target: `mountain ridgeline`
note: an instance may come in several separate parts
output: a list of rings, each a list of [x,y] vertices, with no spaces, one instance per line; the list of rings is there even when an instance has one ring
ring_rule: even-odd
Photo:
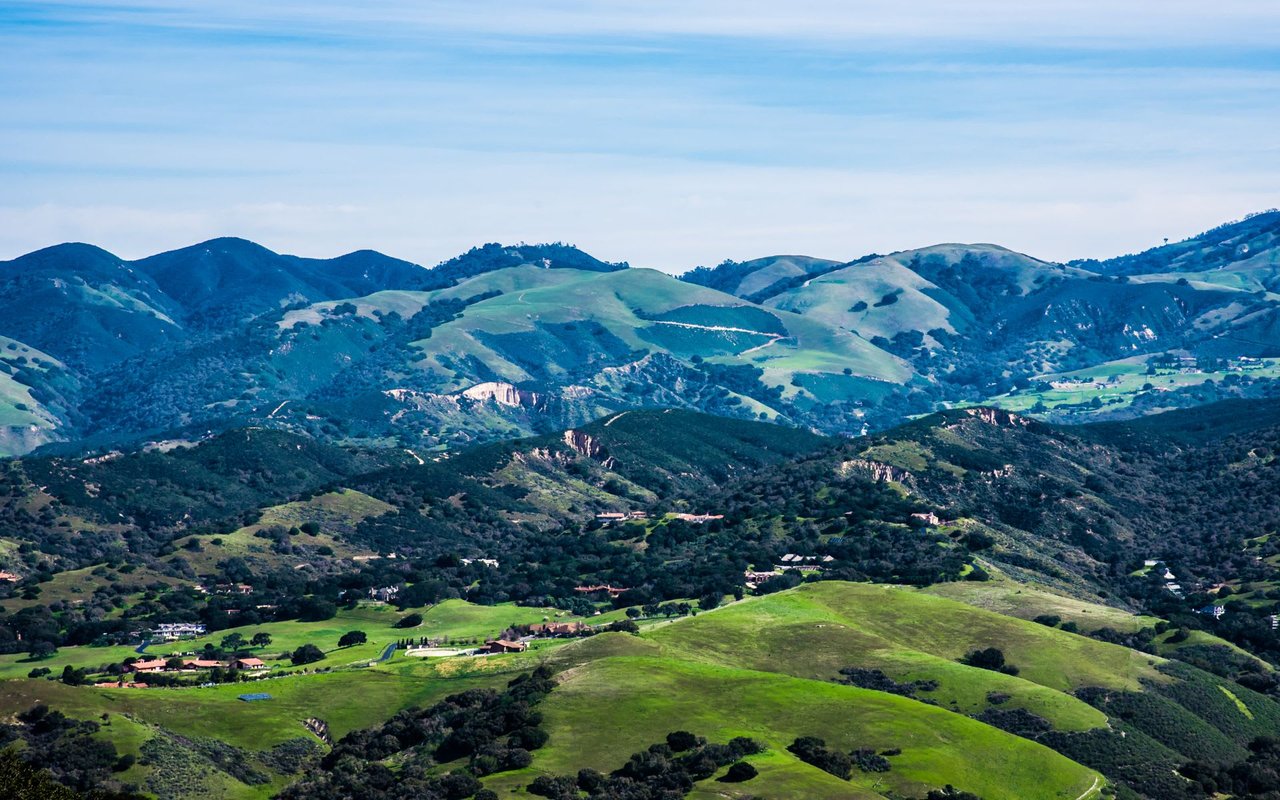
[[[241,239],[220,239],[130,262],[87,244],[59,245],[0,264],[0,453],[21,454],[42,446],[105,450],[253,424],[292,430],[333,441],[437,450],[564,429],[634,407],[679,407],[743,419],[766,419],[830,434],[859,434],[952,404],[988,403],[1058,421],[1121,418],[1228,398],[1269,396],[1280,375],[1280,212],[1267,212],[1138,255],[1057,265],[991,245],[950,244],[844,261],[786,255],[696,269],[680,277],[600,261],[568,245],[485,245],[429,269],[366,250],[327,260],[281,255]]]

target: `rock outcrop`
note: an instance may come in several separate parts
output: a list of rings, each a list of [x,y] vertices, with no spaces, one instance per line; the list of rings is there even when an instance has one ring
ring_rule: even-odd
[[[582,431],[571,429],[565,431],[563,437],[565,444],[582,456],[597,461],[607,468],[611,468],[617,464],[616,460],[613,456],[609,455],[604,447],[598,439]]]
[[[1004,410],[987,407],[965,409],[967,414],[988,424],[1003,427],[1013,427],[1017,426],[1028,427],[1031,423],[1029,419]]]
[[[462,391],[461,396],[470,400],[483,402],[491,400],[499,405],[511,407],[540,408],[546,404],[546,396],[539,393],[523,390],[509,383],[492,381],[478,384]]]
[[[880,482],[888,482],[907,483],[913,480],[913,475],[905,469],[881,462],[862,459],[852,459],[841,463],[839,469],[840,475],[845,477],[856,474],[867,475]]]

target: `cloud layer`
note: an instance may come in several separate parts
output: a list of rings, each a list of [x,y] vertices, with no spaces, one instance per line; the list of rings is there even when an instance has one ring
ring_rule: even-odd
[[[568,240],[604,257],[671,270],[782,251],[846,258],[948,240],[995,241],[1051,259],[1108,255],[1180,236],[1276,203],[1280,172],[1277,36],[1280,12],[1257,2],[1181,2],[905,3],[767,2],[571,2],[195,3],[154,1],[103,3],[17,2],[0,9],[0,259],[62,240],[89,240],[130,257],[216,235],[245,235],[277,249],[317,256],[368,246],[429,265],[481,241]]]

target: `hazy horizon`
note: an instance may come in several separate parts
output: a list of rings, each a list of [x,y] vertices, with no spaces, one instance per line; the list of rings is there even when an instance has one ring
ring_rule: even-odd
[[[382,2],[356,9],[332,2],[198,5],[167,0],[111,2],[17,2],[0,7],[0,41],[9,55],[0,74],[0,260],[65,241],[86,241],[130,259],[225,235],[247,238],[280,252],[321,258],[365,248],[430,266],[484,242],[569,241],[599,258],[673,271],[787,252],[842,260],[945,242],[989,242],[1055,261],[1133,253],[1279,204],[1280,149],[1277,143],[1280,9],[1236,0],[1216,4],[1211,15],[1198,3],[1077,3],[867,4],[855,11],[830,0],[809,0],[782,8],[763,2],[536,3]]]

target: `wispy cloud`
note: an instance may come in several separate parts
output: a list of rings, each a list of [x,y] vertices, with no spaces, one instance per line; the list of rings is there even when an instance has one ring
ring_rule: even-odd
[[[188,2],[152,0],[95,3],[44,0],[0,5],[0,258],[67,238],[92,240],[131,256],[221,233],[248,236],[280,249],[316,255],[369,246],[430,264],[482,240],[567,239],[603,250],[600,256],[670,268],[784,250],[845,257],[948,239],[994,239],[1052,258],[1107,254],[1199,229],[1259,207],[1276,205],[1280,6],[1239,0],[1196,2],[867,2],[734,0],[571,2]]]

